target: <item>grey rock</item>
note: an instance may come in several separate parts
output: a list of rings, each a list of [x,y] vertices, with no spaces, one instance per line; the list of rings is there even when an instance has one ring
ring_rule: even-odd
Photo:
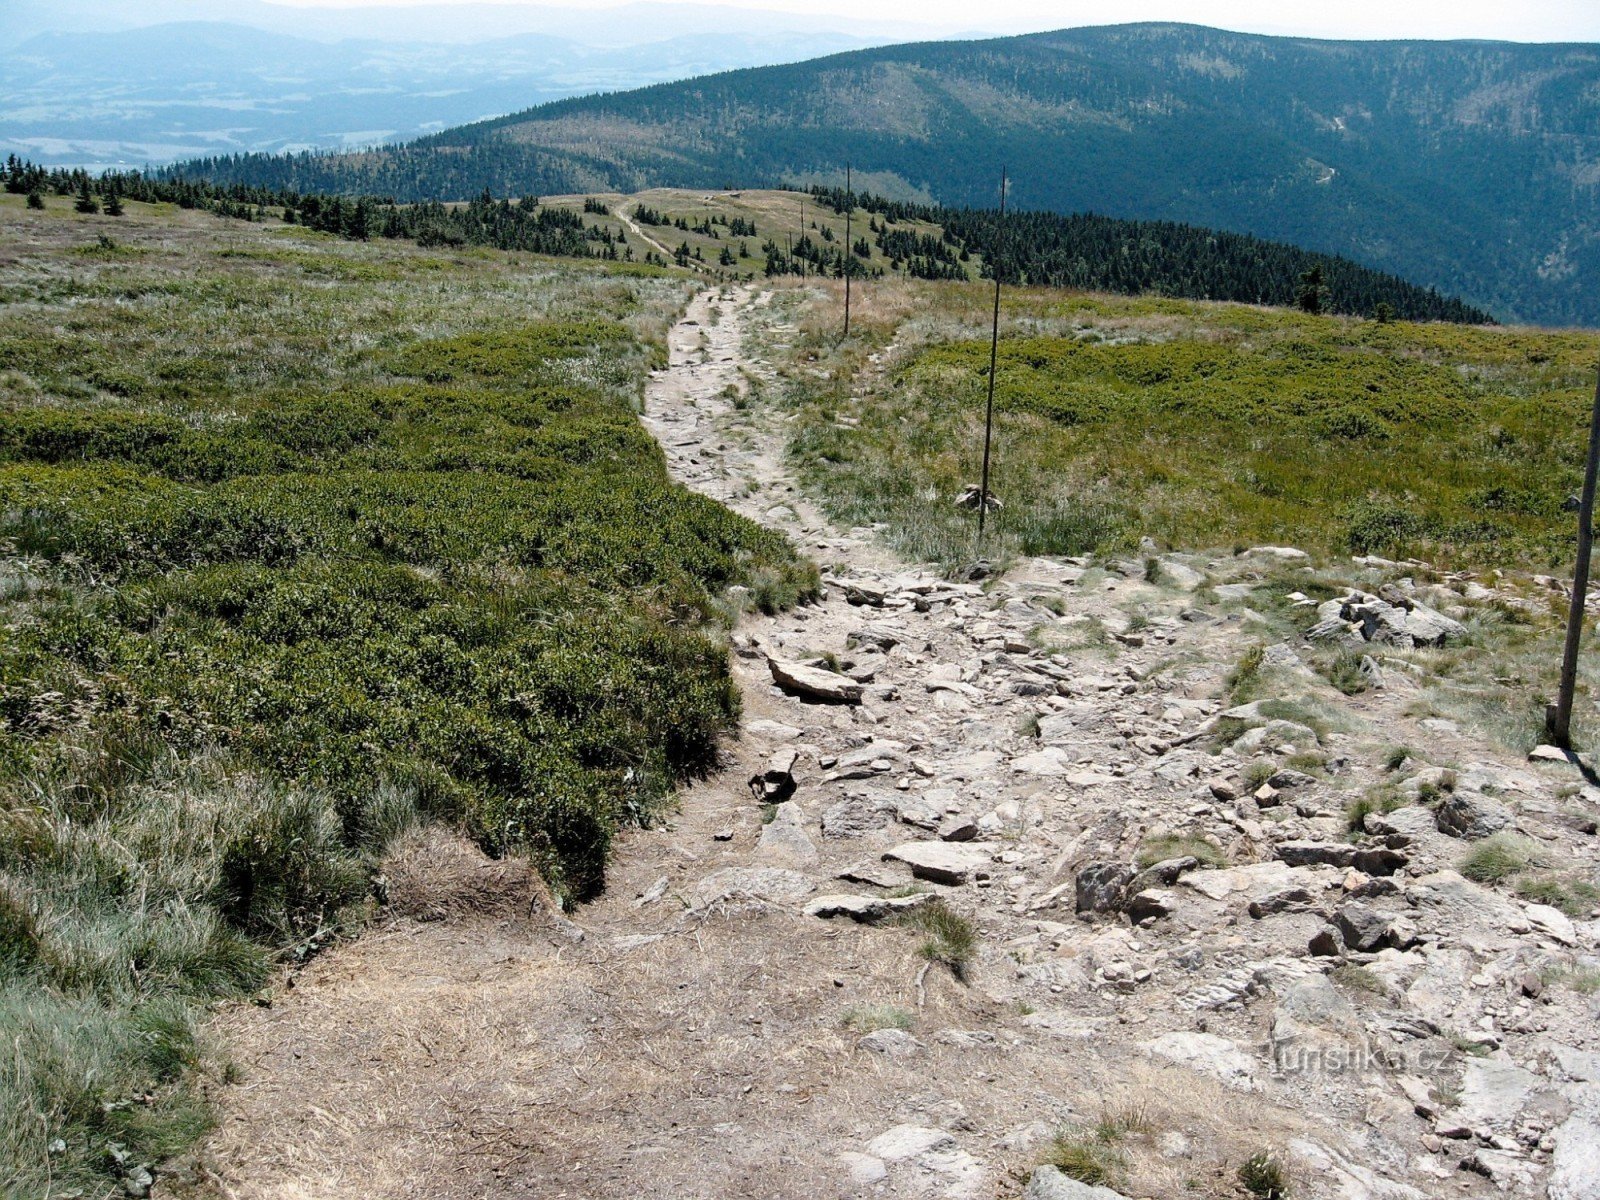
[[[1156,863],[1138,874],[1128,886],[1128,893],[1134,893],[1155,887],[1169,887],[1177,883],[1184,874],[1199,868],[1200,864],[1198,859],[1192,856],[1182,856]]]
[[[1086,1184],[1067,1176],[1054,1166],[1044,1165],[1035,1169],[1023,1194],[1023,1200],[1127,1200],[1123,1195],[1108,1188]]]
[[[968,842],[976,839],[980,831],[977,821],[967,816],[953,816],[942,822],[936,830],[940,839],[947,842]]]
[[[814,886],[812,880],[803,874],[778,868],[729,867],[708,875],[696,885],[693,895],[693,908],[704,908],[721,900],[751,898],[771,903],[786,904],[796,903],[810,893]]]
[[[775,817],[762,827],[755,852],[763,858],[781,863],[804,865],[815,862],[819,856],[815,846],[804,827],[804,812],[793,803],[780,806]]]
[[[973,845],[937,842],[909,842],[896,847],[882,855],[887,860],[900,861],[909,866],[916,877],[937,883],[953,886],[964,884],[971,876],[987,867],[990,860],[989,851]]]
[[[859,837],[885,824],[888,818],[888,812],[884,804],[875,803],[866,796],[857,795],[848,797],[835,803],[824,811],[821,818],[822,834],[828,838],[850,838]]]
[[[800,663],[790,662],[768,657],[769,670],[775,682],[785,690],[809,698],[831,703],[855,704],[860,702],[864,689],[861,683],[830,671]]]
[[[900,913],[931,902],[934,898],[929,892],[902,897],[880,897],[851,894],[835,894],[818,897],[807,904],[804,910],[808,915],[822,919],[846,918],[864,924],[876,924]]]
[[[883,1160],[874,1156],[851,1151],[838,1154],[838,1161],[848,1172],[852,1182],[860,1186],[869,1186],[883,1181],[887,1176],[887,1168]]]
[[[908,1032],[898,1029],[878,1029],[863,1035],[857,1043],[863,1049],[890,1057],[899,1058],[910,1057],[922,1048],[922,1044]]]
[[[1512,814],[1506,806],[1487,796],[1470,792],[1457,792],[1446,797],[1437,810],[1436,817],[1439,830],[1454,837],[1471,840],[1487,837],[1508,827],[1512,822]]]
[[[1255,1060],[1235,1042],[1213,1034],[1201,1032],[1173,1031],[1141,1044],[1147,1052],[1211,1076],[1230,1088],[1247,1091],[1255,1089]]]
[[[944,1130],[907,1124],[893,1127],[873,1139],[866,1147],[867,1153],[887,1162],[899,1162],[928,1152],[953,1148],[955,1144],[953,1136]]]
[[[1135,873],[1128,865],[1114,863],[1093,863],[1082,869],[1075,878],[1075,892],[1076,912],[1105,913],[1119,911],[1126,897],[1126,890]]]
[[[1179,905],[1177,898],[1172,892],[1161,889],[1145,889],[1134,894],[1124,903],[1123,910],[1133,923],[1170,917],[1177,912]]]
[[[1314,907],[1315,899],[1308,889],[1296,886],[1276,890],[1250,902],[1247,909],[1250,916],[1258,920],[1267,916],[1285,913],[1308,911]]]
[[[1362,905],[1351,903],[1342,906],[1334,915],[1333,923],[1347,947],[1365,953],[1373,952],[1390,943],[1393,924],[1392,919]]]

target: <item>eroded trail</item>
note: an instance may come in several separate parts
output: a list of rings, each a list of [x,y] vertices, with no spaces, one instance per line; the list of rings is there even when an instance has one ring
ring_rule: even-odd
[[[1365,997],[1337,989],[1305,947],[1351,884],[1332,858],[1290,861],[1270,851],[1285,838],[1342,844],[1342,782],[1284,780],[1294,804],[1270,830],[1240,786],[1240,760],[1217,760],[1191,738],[1219,711],[1220,681],[1242,645],[1241,625],[1200,607],[1174,564],[1163,587],[1062,562],[1028,562],[986,593],[893,563],[865,532],[833,529],[785,472],[781,416],[744,396],[769,369],[751,355],[752,330],[771,342],[792,335],[764,293],[702,293],[672,334],[670,366],[651,382],[645,418],[682,482],[788,534],[831,569],[822,603],[742,626],[735,643],[746,718],[723,774],[687,790],[675,821],[622,838],[607,894],[565,926],[525,915],[534,884],[436,834],[418,841],[393,869],[394,920],[309,966],[276,1005],[226,1018],[245,1081],[229,1090],[211,1160],[221,1188],[238,1197],[907,1197],[1014,1196],[1057,1130],[1112,1121],[1106,1147],[1143,1195],[1234,1195],[1238,1163],[1265,1146],[1294,1157],[1307,1195],[1419,1197],[1463,1176],[1420,1147],[1429,1130],[1394,1074],[1285,1073],[1267,1051],[1269,1035],[1341,1047],[1389,1038],[1394,1027],[1466,1029],[1488,1009],[1463,980],[1495,959],[1496,927],[1464,880],[1424,872],[1451,860],[1451,840],[1417,827],[1405,849],[1418,879],[1367,901],[1421,927],[1489,921],[1477,950],[1436,938],[1367,962],[1377,988]],[[977,940],[963,978],[922,956],[920,933],[815,913],[819,897],[867,916],[914,883],[972,921]],[[1143,898],[1146,911],[1078,920],[1080,871],[1094,863],[1127,864],[1154,837],[1202,837],[1229,866],[1204,870],[1178,852],[1152,875],[1107,886]],[[775,685],[768,661],[797,662],[832,652],[861,702],[815,704]],[[794,796],[763,810],[745,782],[792,751]],[[1117,653],[1049,654],[1042,641],[1098,629]],[[1357,701],[1364,718],[1399,722],[1400,697]],[[1584,1046],[1581,1014],[1547,1034]],[[1490,763],[1528,796],[1541,786]],[[1518,1121],[1483,1102],[1482,1122]],[[1528,1096],[1549,1082],[1528,1072]]]

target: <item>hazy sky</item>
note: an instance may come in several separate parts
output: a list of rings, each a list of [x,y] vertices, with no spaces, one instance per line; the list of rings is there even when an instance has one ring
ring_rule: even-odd
[[[1113,5],[1101,0],[986,0],[980,5],[964,0],[848,0],[690,0],[733,7],[813,14],[824,23],[829,13],[926,27],[931,34],[965,30],[1017,32],[1147,20],[1174,20],[1251,32],[1349,38],[1487,38],[1523,41],[1600,41],[1600,0],[1252,0],[1121,0]],[[282,3],[346,8],[371,3],[438,3],[442,0],[277,0]],[[594,9],[612,7],[616,0],[561,0],[559,7]]]

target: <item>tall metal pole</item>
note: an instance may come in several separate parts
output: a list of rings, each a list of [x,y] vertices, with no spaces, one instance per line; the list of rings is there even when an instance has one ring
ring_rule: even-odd
[[[851,246],[851,239],[853,208],[853,192],[851,180],[851,166],[847,162],[846,231],[844,260],[845,284],[844,338],[848,339],[850,332],[851,310],[851,287],[853,260],[853,250]]]
[[[1586,471],[1580,500],[1577,554],[1561,676],[1557,701],[1547,712],[1547,733],[1552,744],[1564,750],[1571,750],[1571,717],[1577,674],[1578,656],[1582,638],[1593,540],[1593,527],[1597,472],[1600,467],[1600,379],[1598,379],[1592,412]]]
[[[1003,166],[1001,185],[999,214],[993,261],[991,265],[995,283],[990,365],[987,394],[983,456],[978,509],[978,549],[981,554],[988,505],[994,401],[996,384],[999,322],[1000,317],[1003,255],[1002,251],[1005,220],[1007,177]]]

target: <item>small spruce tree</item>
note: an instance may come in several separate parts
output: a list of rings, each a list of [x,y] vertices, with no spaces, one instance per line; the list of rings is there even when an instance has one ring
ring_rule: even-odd
[[[42,193],[36,188],[27,194],[27,208],[37,210],[43,210],[45,206]]]
[[[1296,302],[1298,307],[1304,312],[1314,315],[1322,313],[1326,305],[1328,293],[1321,264],[1317,262],[1300,276]]]
[[[95,214],[100,212],[100,205],[90,188],[87,178],[85,178],[80,185],[74,209],[81,214]]]
[[[125,209],[117,192],[113,189],[107,196],[104,210],[107,215],[113,217],[120,217],[125,215]]]

